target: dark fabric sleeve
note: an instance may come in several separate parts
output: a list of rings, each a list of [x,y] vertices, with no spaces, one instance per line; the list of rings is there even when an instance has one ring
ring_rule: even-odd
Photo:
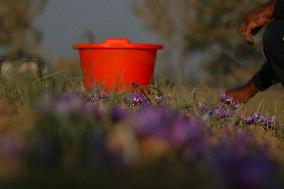
[[[284,17],[284,0],[277,0],[276,3],[275,8],[274,6],[274,11],[273,18],[278,19],[283,19]]]
[[[265,63],[259,71],[253,76],[252,80],[256,86],[258,90],[263,91],[275,84],[276,84],[280,81],[275,77],[275,75],[270,66],[268,63]]]

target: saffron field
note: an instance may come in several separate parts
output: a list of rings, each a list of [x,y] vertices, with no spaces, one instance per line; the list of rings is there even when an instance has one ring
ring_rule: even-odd
[[[18,78],[0,81],[0,188],[137,188],[244,188],[251,189],[284,188],[284,155],[282,137],[282,125],[284,109],[283,90],[277,87],[256,96],[253,100],[246,104],[237,104],[222,94],[223,89],[210,88],[202,83],[196,86],[164,84],[158,81],[147,92],[134,92],[108,95],[97,88],[86,94],[80,77],[70,77],[60,73],[47,76],[41,80],[34,78]]]

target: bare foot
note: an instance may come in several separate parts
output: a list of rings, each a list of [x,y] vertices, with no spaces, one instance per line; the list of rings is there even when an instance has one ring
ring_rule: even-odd
[[[231,97],[237,102],[246,102],[255,95],[259,91],[255,85],[252,81],[251,81],[246,84],[245,85],[235,89],[227,91],[225,94],[230,97]]]

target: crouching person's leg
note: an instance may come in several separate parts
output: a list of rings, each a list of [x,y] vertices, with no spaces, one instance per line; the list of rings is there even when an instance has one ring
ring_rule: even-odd
[[[273,73],[275,78],[284,86],[284,19],[280,19],[272,21],[269,25],[268,25],[264,34],[263,41],[264,51],[266,58]]]
[[[271,67],[270,64],[266,63],[265,63],[257,74],[255,74],[251,81],[252,81],[258,90],[259,91],[263,91],[267,89],[273,85],[278,83],[279,81],[276,77],[274,72],[273,72]]]
[[[242,102],[246,101],[255,95],[257,92],[265,90],[271,86],[279,82],[284,86],[284,19],[280,20],[275,20],[270,23],[267,27],[263,37],[263,41],[264,51],[267,61],[267,63],[263,65],[261,69],[249,82],[243,86],[239,88],[227,91],[226,94],[231,97],[238,102]]]

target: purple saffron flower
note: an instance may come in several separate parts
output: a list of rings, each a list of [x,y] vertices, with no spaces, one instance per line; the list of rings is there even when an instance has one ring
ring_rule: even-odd
[[[212,116],[214,116],[219,119],[223,119],[232,117],[234,114],[234,112],[229,109],[222,106],[216,106],[214,105],[210,107],[208,111],[208,113]]]
[[[254,112],[250,115],[240,115],[240,120],[241,118],[242,122],[248,125],[256,125],[265,126],[263,127],[270,129],[268,128],[273,128],[275,121],[275,117],[266,117],[260,114],[261,113]]]
[[[245,123],[247,125],[256,125],[258,122],[258,120],[251,116],[241,115],[240,114],[240,118],[244,124]]]
[[[223,107],[220,107],[220,108],[215,111],[217,112],[215,112],[217,117],[221,119],[224,118],[228,118],[233,116],[235,114],[229,109],[227,109]]]
[[[269,129],[273,128],[275,121],[275,117],[264,117],[262,121],[263,122],[263,126]]]
[[[177,119],[176,114],[166,109],[156,108],[151,107],[147,107],[141,111],[135,113],[133,117],[132,116],[132,121],[135,126],[135,132],[139,135],[137,136],[147,137],[152,136],[168,140],[170,139],[170,127],[174,122]]]
[[[116,123],[124,119],[127,113],[126,111],[120,108],[116,107],[112,108],[112,109],[110,113],[111,119],[113,123]]]
[[[95,104],[99,102],[100,101],[100,97],[96,95],[92,95],[89,100],[89,102]]]
[[[225,145],[221,146],[214,158],[218,167],[227,183],[231,188],[250,188],[254,189],[259,188],[263,189],[268,188],[275,188],[275,172],[276,168],[273,162],[270,161],[269,157],[262,153],[252,153],[249,147],[245,148],[245,151],[241,152],[235,150],[235,146],[229,143]]]
[[[173,125],[171,129],[172,137],[172,145],[175,147],[184,146],[187,140],[190,130],[190,128],[188,124],[185,120],[179,119]]]
[[[239,108],[239,104],[234,101],[232,97],[225,96],[227,95],[224,93],[220,93],[220,96],[219,94],[221,102],[228,105],[232,108],[235,109]]]
[[[235,153],[240,154],[246,154],[247,152],[247,151],[253,142],[253,136],[247,133],[245,133],[241,131],[238,132],[240,133],[235,134],[233,143],[231,144],[235,146],[234,147]]]
[[[44,94],[43,98],[37,103],[36,107],[38,111],[40,114],[44,114],[50,111],[55,102],[54,101],[54,100],[50,94]]]
[[[207,150],[207,140],[206,136],[203,131],[204,131],[204,126],[202,120],[194,117],[190,119],[185,119],[181,118],[177,119],[173,125],[171,127],[171,143],[172,148],[177,150],[180,151],[186,161],[188,161],[192,162],[197,160],[204,155]]]
[[[91,96],[89,102],[93,103],[106,102],[110,100],[109,96],[107,94],[100,92],[102,91],[97,91],[96,93]]]
[[[262,189],[269,188],[277,188],[275,182],[277,180],[274,180],[275,176],[275,172],[274,172],[276,169],[275,165],[271,162],[269,158],[261,154],[259,154],[246,159],[239,163],[240,168],[239,166],[238,173],[239,171],[238,177],[236,177],[233,181],[232,179],[233,184],[239,188],[264,188]]]
[[[257,121],[258,122],[261,117],[260,113],[256,112],[253,112],[251,115],[251,117]]]
[[[249,116],[244,115],[240,115],[240,118],[242,122],[248,125],[253,125],[255,123],[253,119]]]
[[[248,125],[258,125],[263,118],[258,112],[254,112],[250,115],[240,115],[240,118],[243,122],[244,123]]]
[[[148,99],[144,96],[142,94],[135,92],[134,93],[130,93],[126,99],[125,98],[125,102],[129,105],[138,106],[144,106],[149,104]]]
[[[200,160],[201,158],[205,158],[206,154],[208,151],[208,143],[207,136],[204,131],[204,126],[202,121],[198,118],[193,118],[187,121],[187,134],[183,142],[184,146],[183,151],[183,157],[184,157],[186,161],[188,161],[192,162]]]
[[[69,91],[62,95],[57,101],[56,107],[56,111],[60,113],[60,114],[67,115],[77,112],[81,112],[82,109],[85,103],[85,101],[82,96],[80,92],[74,91]]]
[[[143,96],[138,93],[132,93],[131,96],[133,103],[137,104],[141,104],[145,102],[145,100],[144,96]]]

